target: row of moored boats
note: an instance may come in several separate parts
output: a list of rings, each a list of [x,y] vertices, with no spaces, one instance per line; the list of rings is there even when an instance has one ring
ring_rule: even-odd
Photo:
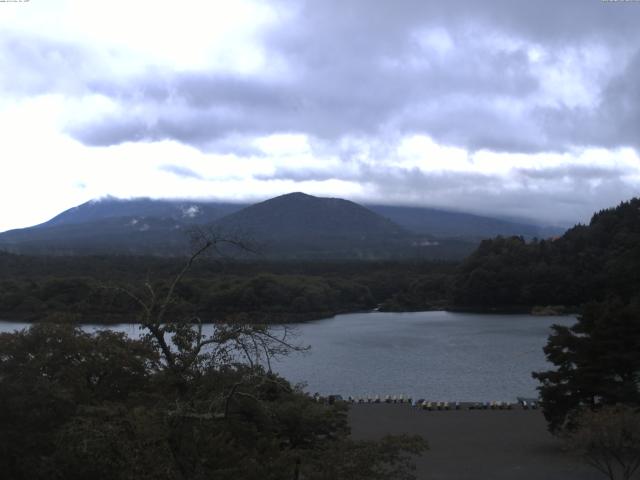
[[[496,401],[486,402],[463,402],[431,401],[423,398],[413,401],[412,398],[405,395],[369,396],[364,396],[358,397],[348,396],[346,400],[341,395],[331,395],[326,399],[331,403],[343,401],[354,404],[379,404],[383,403],[392,404],[406,404],[420,409],[429,411],[450,410],[459,410],[463,409],[474,410],[511,410],[515,408],[519,408],[527,410],[531,409],[533,410],[538,408],[538,401],[535,399],[530,399],[518,398],[517,402]],[[319,401],[320,397],[316,393],[315,398]]]

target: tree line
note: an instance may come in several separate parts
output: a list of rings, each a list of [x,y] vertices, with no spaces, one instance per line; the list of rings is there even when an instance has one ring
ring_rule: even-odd
[[[601,301],[610,296],[616,296],[627,302],[636,295],[640,286],[640,199],[633,199],[616,207],[596,213],[588,225],[577,225],[558,238],[526,242],[521,237],[499,238],[483,241],[475,252],[463,261],[456,276],[451,293],[452,305],[484,307],[506,306],[525,307],[536,305],[557,305],[578,306],[591,301]]]
[[[455,265],[450,263],[356,262],[339,263],[323,262],[221,262],[203,258],[176,289],[171,314],[179,316],[198,315],[205,321],[215,321],[232,317],[253,321],[276,323],[322,318],[339,313],[369,310],[382,304],[385,310],[398,304],[394,298],[414,283],[431,279],[433,286],[430,302],[434,306],[443,304],[445,292],[437,281],[454,271]],[[137,313],[135,302],[123,293],[123,288],[149,280],[158,291],[168,287],[166,280],[179,265],[179,259],[144,257],[38,257],[0,254],[0,314],[3,318],[36,320],[119,322],[133,320]]]

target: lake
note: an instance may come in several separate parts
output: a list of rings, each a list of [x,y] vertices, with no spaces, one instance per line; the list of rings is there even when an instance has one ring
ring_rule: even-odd
[[[574,316],[557,317],[518,315],[469,314],[437,311],[433,312],[392,313],[374,312],[339,315],[331,318],[295,325],[298,343],[312,346],[309,353],[292,355],[272,364],[274,369],[293,382],[306,382],[308,392],[359,396],[368,395],[404,395],[442,401],[513,401],[518,396],[537,397],[536,384],[530,372],[549,368],[542,351],[552,324],[570,325],[575,322]],[[119,325],[112,328],[137,337],[139,331],[136,325]],[[11,331],[17,328],[24,328],[26,324],[0,321],[0,331]],[[87,326],[88,331],[104,327]]]

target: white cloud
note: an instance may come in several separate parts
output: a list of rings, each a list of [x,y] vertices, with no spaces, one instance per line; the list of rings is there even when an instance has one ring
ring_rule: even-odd
[[[152,0],[97,2],[71,0],[2,5],[0,17],[0,132],[0,200],[4,206],[0,230],[38,223],[75,204],[104,195],[256,200],[296,190],[368,201],[423,204],[568,222],[582,220],[592,211],[625,199],[640,188],[640,162],[636,132],[640,124],[637,99],[640,54],[636,52],[640,8],[618,8],[568,0],[555,6],[553,19],[529,5],[491,1],[429,2],[401,0],[393,4],[360,0],[290,3],[286,0],[157,2]]]
[[[455,171],[463,172],[475,169],[469,154],[465,149],[457,147],[439,145],[430,138],[424,135],[411,135],[401,139],[397,149],[397,156],[390,164],[405,168],[419,168],[422,172]]]
[[[0,26],[19,32],[30,32],[39,36],[91,48],[97,53],[104,56],[102,60],[122,73],[132,73],[149,66],[167,66],[178,69],[220,68],[245,73],[253,72],[264,67],[266,59],[256,36],[261,29],[275,21],[277,13],[265,3],[246,0],[193,0],[177,2],[145,0],[129,1],[89,2],[81,0],[50,0],[10,9],[9,15],[0,15]]]

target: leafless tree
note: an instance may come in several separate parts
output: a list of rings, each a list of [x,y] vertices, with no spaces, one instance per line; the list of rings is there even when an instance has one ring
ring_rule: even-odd
[[[223,258],[234,252],[255,252],[250,244],[234,236],[225,236],[214,230],[198,227],[191,230],[192,251],[182,267],[164,291],[158,289],[148,278],[140,289],[120,287],[116,288],[133,299],[140,308],[140,326],[146,332],[145,337],[157,347],[162,355],[163,367],[181,376],[192,374],[201,366],[226,365],[236,362],[243,362],[253,368],[260,365],[270,372],[272,358],[296,351],[303,351],[307,349],[296,344],[291,329],[283,325],[275,329],[268,325],[257,325],[244,323],[216,322],[211,325],[212,333],[208,335],[203,334],[203,323],[199,315],[185,319],[167,318],[169,310],[176,300],[176,289],[192,267],[196,260],[208,253],[213,253],[216,258]]]

